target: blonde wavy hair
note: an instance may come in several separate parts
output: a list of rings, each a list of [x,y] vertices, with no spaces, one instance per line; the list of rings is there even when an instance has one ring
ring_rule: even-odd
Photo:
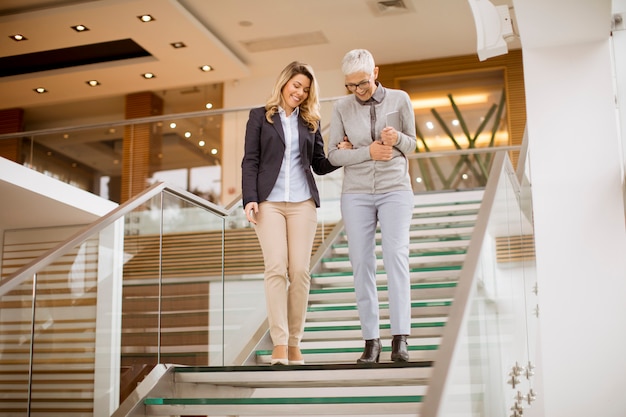
[[[311,82],[307,98],[299,105],[299,109],[300,115],[314,133],[319,127],[319,121],[321,120],[320,109],[318,94],[318,87],[312,67],[306,64],[295,61],[286,66],[281,72],[277,79],[272,92],[265,105],[266,113],[265,115],[268,122],[273,124],[272,117],[278,110],[278,106],[284,107],[282,91],[285,86],[295,75],[302,74],[306,76]]]

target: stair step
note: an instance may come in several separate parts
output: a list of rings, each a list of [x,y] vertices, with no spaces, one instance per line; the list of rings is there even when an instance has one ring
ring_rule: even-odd
[[[427,258],[431,257],[436,260],[439,257],[444,257],[456,255],[466,255],[466,246],[461,248],[443,248],[440,250],[431,250],[409,251],[409,262],[416,260],[421,260],[421,258]],[[342,261],[343,262],[349,260],[347,255],[340,256],[333,254],[334,255],[322,258],[322,262],[326,263]],[[376,257],[380,262],[383,258],[382,251],[379,247],[379,253],[376,253]]]
[[[472,200],[468,201],[449,203],[418,204],[414,205],[413,213],[421,213],[446,212],[450,212],[466,210],[477,210],[480,208],[481,200]]]
[[[433,265],[416,267],[410,269],[410,278],[412,283],[423,282],[456,281],[462,268],[462,264],[451,264],[449,265]],[[315,286],[348,286],[353,284],[353,275],[351,271],[326,271],[311,274],[312,284]],[[377,282],[384,284],[387,278],[386,271],[381,269],[376,271],[376,275]]]
[[[362,336],[360,323],[357,319],[356,321],[333,323],[334,322],[316,323],[306,326],[304,338],[306,342],[310,341],[329,340],[361,340]],[[433,320],[411,323],[411,337],[440,337],[447,320],[445,319]],[[380,330],[381,338],[391,338],[390,323],[380,323]]]
[[[458,237],[471,235],[476,220],[472,220],[454,223],[440,221],[411,225],[409,232],[409,239],[428,238],[433,238],[447,236],[456,236]],[[338,237],[337,244],[343,244],[348,240],[344,230]],[[375,236],[376,242],[380,244],[381,236],[380,229],[377,229]]]
[[[446,282],[422,283],[411,284],[411,298],[413,301],[437,298],[452,298],[457,284],[455,280]],[[355,302],[355,291],[353,286],[351,287],[340,287],[314,288],[310,290],[309,299],[309,304],[319,304],[347,302]],[[379,296],[379,300],[383,302],[388,300],[388,287],[385,285],[378,285],[377,289]]]
[[[465,258],[465,250],[453,250],[449,251],[420,253],[413,253],[409,254],[409,268],[417,268],[426,264],[445,264],[462,263]],[[327,271],[340,270],[352,272],[352,265],[348,258],[349,257],[335,257],[333,258],[323,258],[324,267]],[[376,263],[377,268],[384,268],[384,263],[382,254],[377,256]]]
[[[432,361],[415,361],[406,363],[392,363],[358,364],[354,363],[259,366],[190,367],[174,367],[176,382],[193,383],[209,383],[215,385],[237,386],[241,387],[250,386],[257,388],[306,386],[310,387],[377,386],[384,382],[398,386],[423,384],[432,374]]]
[[[471,235],[474,227],[474,222],[467,222],[460,224],[432,225],[424,225],[418,228],[414,227],[410,229],[409,234],[410,239],[427,238],[442,237],[446,236],[451,237],[463,237]],[[379,240],[381,236],[379,232],[375,237]]]
[[[303,342],[301,351],[307,367],[310,364],[341,364],[354,363],[363,351],[363,340],[356,341],[343,341],[341,347],[330,347],[306,348],[305,342]],[[434,354],[438,348],[439,344],[416,344],[411,338],[408,348],[410,362],[432,361],[434,358]],[[272,349],[256,351],[256,359],[258,364],[269,364],[271,359]],[[384,346],[380,358],[381,362],[390,362],[391,346]]]
[[[307,320],[314,322],[316,321],[325,320],[329,317],[340,319],[358,319],[358,312],[355,304],[335,305],[330,304],[328,305],[321,305],[309,306],[307,310]],[[411,303],[411,317],[423,317],[442,316],[447,315],[452,302],[449,300],[432,300],[428,301],[417,301]],[[379,303],[380,319],[385,319],[389,317],[389,307],[388,303]]]
[[[469,243],[469,235],[463,236],[454,235],[456,236],[440,238],[427,237],[410,239],[409,247],[410,253],[420,253],[421,251],[428,250],[437,249],[441,251],[446,250],[452,250],[461,248],[466,249]],[[348,246],[347,242],[343,242],[332,245],[331,256],[347,256],[348,252]],[[377,242],[376,253],[377,255],[382,253],[382,248],[379,246],[381,242]]]

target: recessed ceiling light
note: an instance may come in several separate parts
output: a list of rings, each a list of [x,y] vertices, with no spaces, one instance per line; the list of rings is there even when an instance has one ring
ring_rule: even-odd
[[[90,80],[85,82],[87,83],[87,84],[92,87],[99,86],[100,84],[100,82],[96,80]]]
[[[146,73],[142,74],[142,77],[146,79],[149,79],[156,78],[156,75],[152,73]]]
[[[46,90],[46,89],[42,87],[39,87],[32,90],[36,92],[36,93],[41,94],[48,92],[48,90]]]
[[[83,25],[75,25],[70,27],[77,32],[79,32],[90,31],[88,30],[90,29]]]
[[[206,103],[206,106],[205,104],[206,109],[211,109],[213,106],[213,104],[209,102],[210,103]]]
[[[208,65],[204,65],[200,67],[199,67],[201,71],[206,72],[212,71],[214,68],[212,66]]]
[[[15,41],[20,41],[29,40],[26,37],[21,34],[16,34],[9,36],[9,37]]]
[[[181,48],[185,48],[187,46],[184,43],[179,41],[180,42],[174,42],[170,44],[173,48],[177,49]]]
[[[140,21],[145,22],[150,22],[155,20],[151,15],[147,14],[143,15],[137,16]]]

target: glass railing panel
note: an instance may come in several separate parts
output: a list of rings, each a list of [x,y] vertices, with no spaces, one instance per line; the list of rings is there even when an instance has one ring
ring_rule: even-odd
[[[36,415],[109,416],[120,398],[124,400],[156,363],[173,363],[187,365],[223,365],[223,263],[224,211],[191,194],[171,188],[159,191],[156,185],[145,201],[122,206],[32,262],[41,265],[33,277],[25,276],[23,282],[10,275],[3,284],[11,283],[12,290],[5,290],[0,301],[0,355],[3,410],[10,410],[17,416]],[[30,270],[30,263],[21,269]]]
[[[166,193],[163,197],[163,223],[161,259],[162,275],[161,279],[160,316],[160,362],[202,366],[211,365],[223,365],[223,334],[224,320],[223,307],[224,287],[223,263],[224,219],[213,214],[189,202],[183,202],[176,196]]]
[[[165,191],[129,216],[125,240],[128,254],[132,255],[132,261],[127,262],[124,273],[124,292],[130,296],[124,298],[125,318],[129,320],[123,331],[124,361],[125,366],[140,367],[146,364],[171,363],[186,365],[221,365],[223,349],[222,321],[223,273],[223,247],[224,219],[193,202],[181,199],[178,195]]]
[[[267,330],[265,296],[263,274],[263,255],[254,228],[248,223],[243,214],[243,208],[240,203],[233,208],[230,215],[225,219],[227,226],[225,233],[225,257],[224,261],[225,275],[223,304],[224,308],[223,326],[224,334],[224,365],[231,365],[254,364],[254,350],[258,343],[262,343]]]
[[[535,339],[537,322],[536,309],[534,238],[532,220],[524,209],[530,196],[527,189],[522,193],[510,163],[506,160],[499,178],[475,270],[475,276],[461,278],[473,280],[465,318],[462,325],[439,407],[438,417],[461,415],[499,416],[511,414],[512,407],[529,408],[535,394],[533,373],[536,362]]]
[[[2,389],[0,403],[4,412],[19,416],[26,416],[28,411],[30,347],[30,337],[32,326],[33,292],[31,279],[21,286],[6,294],[0,298],[0,342],[2,347],[0,357],[0,385]]]
[[[239,153],[231,151],[244,147],[239,145],[231,146],[233,141],[242,143],[249,109],[234,110],[217,110],[150,117],[79,126],[60,127],[11,135],[0,135],[0,140],[17,138],[21,143],[21,163],[39,172],[116,202],[126,201],[155,182],[164,182],[181,189],[186,190],[214,203],[232,199],[235,195],[222,189],[223,167],[240,166]],[[228,146],[231,153],[224,150]]]
[[[111,386],[119,385],[120,353],[120,302],[122,278],[121,270],[123,255],[123,220],[119,220],[98,233],[88,236],[77,245],[68,249],[29,279],[1,298],[2,331],[2,384],[12,384],[12,390],[3,390],[3,410],[15,412],[16,416],[61,414],[69,416],[98,415],[95,410],[106,405],[111,392]]]
[[[413,187],[415,193],[483,188],[486,186],[489,175],[494,158],[495,152],[503,148],[480,148],[470,150],[435,153],[423,152],[408,156],[410,160],[409,169]]]

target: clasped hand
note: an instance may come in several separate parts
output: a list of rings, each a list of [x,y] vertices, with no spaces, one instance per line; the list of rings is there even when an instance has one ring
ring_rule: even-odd
[[[381,141],[375,141],[369,146],[370,154],[372,160],[381,161],[387,161],[391,160],[392,156],[392,146],[383,144]]]
[[[396,130],[392,127],[385,127],[381,132],[381,137],[380,141],[374,141],[370,146],[370,155],[373,160],[383,161],[387,161],[391,160],[393,152],[392,151],[393,146],[397,143],[398,139],[398,135]]]

